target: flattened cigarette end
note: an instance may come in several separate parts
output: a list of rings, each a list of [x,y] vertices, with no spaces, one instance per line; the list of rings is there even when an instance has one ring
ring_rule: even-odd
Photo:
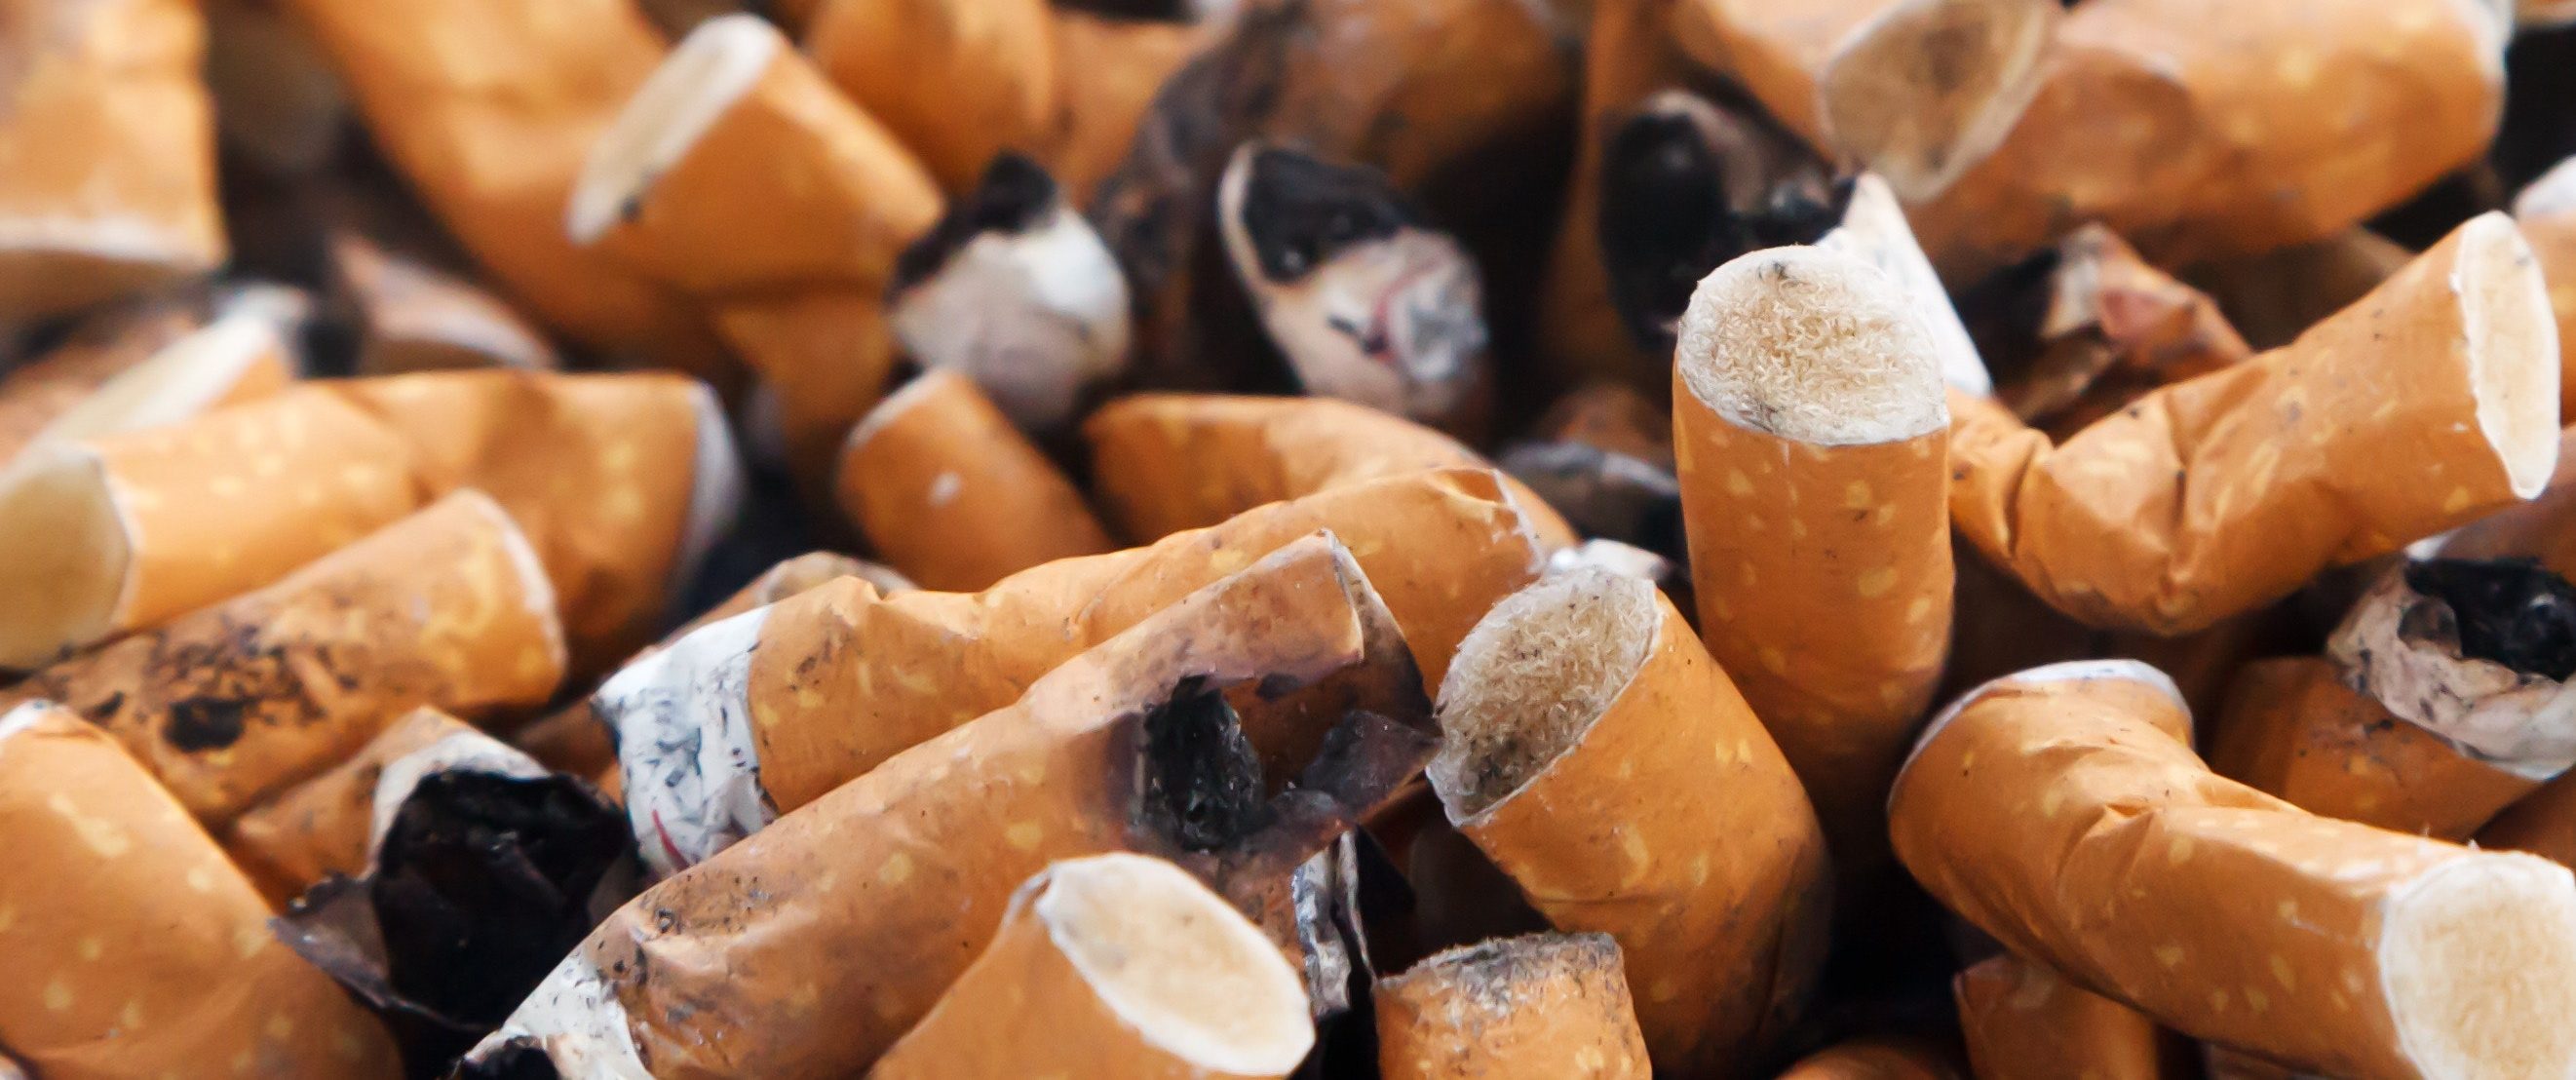
[[[1881,271],[1848,255],[1814,248],[1790,247],[1753,252],[1725,264],[1701,281],[1680,324],[1675,365],[1690,392],[1722,417],[1742,427],[1817,445],[1851,445],[1903,441],[1948,425],[1940,351],[1903,288]]]
[[[2556,462],[2559,435],[2560,351],[2557,327],[2536,256],[2511,217],[2491,211],[2463,225],[2451,285],[2461,305],[2469,377],[2480,429],[2495,450],[2515,495],[2529,500],[2548,485]]]
[[[566,232],[577,245],[593,244],[629,213],[659,175],[682,158],[731,106],[751,90],[786,41],[770,23],[756,15],[732,13],[700,23],[650,76],[587,156],[568,202]]]

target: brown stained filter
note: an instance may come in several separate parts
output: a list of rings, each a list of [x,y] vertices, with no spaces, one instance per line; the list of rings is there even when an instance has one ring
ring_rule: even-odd
[[[1306,540],[1193,595],[1037,679],[1018,701],[898,756],[701,865],[662,882],[610,916],[475,1054],[467,1075],[536,1050],[567,1075],[667,1076],[846,1077],[867,1066],[921,1019],[993,938],[1014,887],[1054,860],[1126,850],[1178,860],[1238,904],[1263,892],[1391,792],[1429,751],[1420,689],[1384,609],[1345,550],[1321,538]],[[1342,716],[1335,703],[1396,710],[1344,724],[1342,766],[1319,759],[1296,792],[1266,806],[1248,735],[1306,741]],[[1237,729],[1180,704],[1213,702],[1228,687],[1248,715]],[[1304,688],[1283,699],[1253,701],[1262,689]]]
[[[862,111],[878,120],[953,196],[970,190],[996,153],[1039,151],[1055,116],[1058,75],[1050,9],[1045,0],[827,0],[816,12],[804,40],[817,68]],[[1066,56],[1063,65],[1076,68],[1093,62],[1091,56]]]
[[[1844,863],[1857,865],[1883,854],[1883,797],[1942,671],[1955,595],[1945,481],[1947,433],[1938,345],[1900,285],[1860,261],[1823,249],[1791,247],[1740,256],[1702,281],[1682,322],[1673,380],[1675,447],[1702,638],[1771,732],[1810,792]]]
[[[851,105],[772,25],[740,13],[702,22],[634,94],[588,155],[562,221],[576,243],[603,251],[682,291],[712,311],[725,338],[776,394],[790,462],[820,478],[849,426],[882,395],[893,362],[881,309],[898,254],[938,219],[942,200],[928,173],[880,123]]]
[[[842,448],[834,491],[841,509],[880,556],[922,587],[945,591],[979,591],[1016,572],[1059,559],[1103,553],[1117,547],[1068,478],[1001,413],[967,376],[942,370],[924,373],[864,416]]]
[[[2107,229],[2088,224],[2060,242],[2038,303],[2035,349],[2019,377],[2004,380],[1994,395],[2017,415],[2059,438],[2069,437],[2158,387],[2218,371],[2250,357],[2254,353],[2210,298],[2142,260],[2131,247]]]
[[[1560,930],[1605,932],[1620,941],[1638,1019],[1659,1075],[1724,1075],[1780,1038],[1805,1006],[1823,956],[1831,903],[1824,838],[1796,777],[1754,713],[1668,601],[1643,580],[1595,571],[1550,576],[1502,601],[1462,644],[1437,699],[1444,746],[1427,771],[1452,823],[1514,881],[1531,904]]]
[[[271,909],[186,811],[97,727],[50,703],[30,702],[0,715],[0,836],[18,865],[0,886],[0,957],[12,976],[0,982],[0,1035],[10,1054],[49,1080],[208,1074],[388,1078],[401,1075],[395,1048],[382,1026],[321,973],[273,939],[267,924]]]
[[[1954,1055],[1923,1041],[1895,1038],[1861,1038],[1833,1046],[1805,1057],[1780,1074],[1777,1080],[1966,1080],[1969,1074],[1956,1063]]]
[[[2569,159],[2549,171],[2517,195],[2513,214],[2539,260],[2557,322],[2562,353],[2561,420],[2576,423],[2576,364],[2576,159]]]
[[[391,763],[443,741],[459,737],[486,738],[464,723],[434,708],[421,707],[395,721],[352,756],[248,810],[232,823],[223,842],[226,851],[278,909],[330,874],[356,877],[366,872],[379,783]]]
[[[1522,512],[1505,497],[1491,472],[1456,470],[1375,481],[1254,509],[1209,529],[1177,534],[1151,546],[1047,564],[973,594],[921,592],[883,598],[855,579],[837,582],[704,629],[610,679],[592,705],[620,736],[631,813],[645,857],[665,871],[695,862],[913,747],[1012,701],[1042,674],[1192,592],[1318,530],[1328,530],[1349,548],[1396,618],[1426,679],[1445,671],[1458,642],[1495,601],[1536,577],[1543,559]],[[643,750],[671,740],[713,749],[680,766]]]
[[[2264,251],[2328,237],[2402,200],[2483,152],[2500,116],[2505,25],[2491,5],[2440,0],[2398,0],[2356,8],[2340,0],[2237,4],[2222,0],[2084,0],[2060,19],[2038,93],[1997,149],[1920,209],[1916,228],[1943,269],[1968,274],[2007,264],[2083,223],[2098,221],[2137,244],[2162,265]]]
[[[1092,190],[1125,156],[1160,87],[1211,37],[1206,25],[1114,19],[1068,9],[1052,10],[1049,25],[1052,55],[1072,60],[1053,64],[1055,77],[1053,117],[1043,144],[1045,160],[1074,206],[1087,206]]]
[[[1513,1076],[1565,1078],[1569,1080],[1646,1080],[1651,1074],[1616,942],[1606,934],[1546,934],[1487,941],[1434,954],[1402,973],[1380,979],[1373,989],[1380,1075],[1387,1080],[1469,1080]]]
[[[363,413],[328,397],[281,394],[208,414],[193,421],[83,440],[49,439],[26,451],[0,479],[0,518],[45,524],[10,531],[0,545],[0,587],[16,600],[0,620],[0,664],[23,670],[42,666],[91,644],[150,627],[269,583],[419,508],[427,494],[414,479],[412,455],[403,442]]]
[[[1056,862],[1017,890],[991,942],[923,1019],[867,1071],[870,1080],[1063,1075],[1180,1080],[1284,1077],[1297,1067],[1315,1040],[1308,1000],[1297,972],[1254,924],[1178,866],[1146,855],[1105,854]]]
[[[148,299],[85,319],[62,346],[0,378],[0,462],[12,459],[39,440],[87,438],[183,421],[219,407],[273,394],[295,378],[302,363],[294,341],[308,307],[300,293],[257,285],[212,302],[183,296]]]
[[[1682,0],[1673,7],[1673,32],[1681,47],[1710,68],[1743,83],[1773,113],[1805,138],[1886,177],[1898,192],[1914,202],[1934,198],[2003,142],[2039,90],[2063,5],[2052,0],[1837,0],[1792,6],[1750,0]]]
[[[2014,951],[2137,1008],[2168,1028],[2341,1075],[2480,1077],[2558,1076],[2576,1068],[2576,1031],[2556,1021],[2576,1005],[2576,885],[2564,868],[2530,856],[2484,852],[2314,815],[2210,772],[2189,749],[2190,717],[2163,676],[2133,661],[2095,661],[2033,669],[1975,690],[1938,718],[1897,783],[1889,811],[1897,855],[1937,900]]]
[[[258,802],[342,760],[411,708],[427,704],[468,718],[540,704],[564,675],[564,645],[549,583],[525,537],[496,503],[478,492],[460,492],[260,589],[39,671],[13,689],[14,696],[57,700],[111,733],[208,827],[219,828]]]
[[[228,251],[215,195],[214,133],[209,99],[199,76],[206,30],[198,7],[184,0],[115,0],[71,5],[54,0],[5,0],[0,11],[9,38],[0,47],[0,187],[0,322],[22,322],[69,311],[176,279],[209,272],[225,261]]]
[[[2352,227],[2321,240],[2258,254],[2204,262],[2185,271],[2187,280],[2219,303],[2224,314],[2255,349],[2271,349],[2290,343],[2311,326],[2358,301],[2410,262],[2416,253],[2363,227]]]
[[[470,282],[401,253],[386,250],[353,230],[334,234],[330,242],[334,286],[343,301],[354,308],[359,329],[357,369],[361,374],[380,375],[448,369],[511,368],[549,370],[563,366],[552,345],[506,304]]]
[[[741,477],[731,436],[713,392],[692,378],[666,373],[579,374],[485,370],[430,373],[316,383],[295,393],[334,396],[367,412],[409,446],[419,481],[434,494],[478,488],[506,508],[534,547],[553,583],[576,670],[599,671],[648,643],[670,604],[738,506]]]
[[[1331,399],[1140,393],[1095,410],[1083,427],[1101,500],[1125,533],[1144,540],[1212,525],[1263,504],[1317,493],[1337,487],[1432,469],[1491,468],[1485,459],[1447,434],[1362,405]],[[1517,480],[1503,479],[1504,488],[1550,550],[1573,546],[1579,538],[1555,511]]]
[[[2285,346],[2224,370],[2151,393],[2057,446],[1994,402],[1953,395],[1951,514],[1961,534],[2051,605],[2094,625],[2181,634],[2278,599],[2329,566],[2358,561],[2540,493],[2556,454],[2557,351],[2543,288],[2526,245],[2508,219],[2492,213],[2470,221],[2362,301]]]
[[[715,375],[728,363],[702,316],[669,287],[651,282],[600,254],[585,251],[565,237],[564,208],[586,155],[664,55],[665,46],[631,0],[564,0],[534,6],[516,0],[283,0],[343,78],[371,136],[450,232],[515,295],[556,329],[618,358]]]
[[[2069,1076],[2093,1080],[2160,1080],[2190,1076],[2188,1044],[2167,1035],[2141,1013],[2076,985],[2044,966],[2005,952],[1962,970],[1952,982],[1959,1022],[1976,1080],[2055,1080]]]

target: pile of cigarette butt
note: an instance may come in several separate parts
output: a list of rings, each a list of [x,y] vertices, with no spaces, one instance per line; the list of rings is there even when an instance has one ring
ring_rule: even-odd
[[[1254,1080],[2576,1080],[2576,425],[2576,0],[0,0],[0,1080]]]

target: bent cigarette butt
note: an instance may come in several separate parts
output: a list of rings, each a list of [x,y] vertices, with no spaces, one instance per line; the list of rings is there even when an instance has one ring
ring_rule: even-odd
[[[389,765],[417,751],[459,737],[487,739],[467,724],[433,708],[422,706],[394,722],[349,758],[259,804],[233,821],[223,840],[225,850],[278,908],[331,874],[355,877],[366,872],[379,786]]]
[[[2284,347],[2212,374],[2151,393],[2057,446],[1993,402],[1953,397],[1951,513],[1961,533],[2051,605],[2091,624],[2181,634],[2277,599],[2327,567],[2366,558],[2540,493],[2556,457],[2557,350],[2542,283],[2523,240],[2508,219],[2492,213],[2467,223],[2365,299]]]
[[[1890,800],[1891,828],[1898,856],[1937,899],[2015,952],[2136,1007],[2169,1028],[2343,1076],[2556,1075],[2576,1067],[2576,1032],[2552,1021],[2576,1002],[2576,883],[2563,868],[2531,856],[2483,852],[2317,816],[2210,772],[2189,749],[2190,718],[2168,680],[2136,662],[2097,660],[2033,669],[1974,690],[1934,720]]]
[[[897,756],[703,864],[660,883],[612,915],[472,1058],[490,1068],[504,1051],[544,1053],[564,1074],[644,1076],[642,1060],[667,1073],[738,1072],[748,1075],[846,1075],[873,1061],[919,1020],[992,939],[1013,888],[1051,861],[1125,850],[1179,861],[1237,905],[1268,893],[1309,855],[1385,800],[1431,750],[1420,690],[1383,607],[1341,545],[1319,538],[1297,544],[1186,598],[1036,679],[1016,702]],[[1265,741],[1304,741],[1342,722],[1291,793],[1264,804]],[[1307,688],[1270,703],[1239,693],[1241,722],[1222,691],[1256,684]],[[1335,702],[1372,702],[1398,712],[1342,714]],[[625,1061],[623,1073],[585,1063]],[[645,784],[630,766],[630,793]]]
[[[1298,973],[1253,923],[1181,868],[1147,855],[1105,854],[1058,861],[1019,887],[990,943],[925,1017],[868,1070],[871,1080],[1052,1075],[1154,1078],[1283,1078],[1301,1062],[1316,1038]]]
[[[860,109],[874,117],[923,163],[946,191],[959,195],[970,189],[997,153],[1040,150],[1055,117],[1058,56],[1054,50],[1053,14],[1044,0],[829,0],[816,11],[804,40],[819,70]],[[1068,67],[1091,63],[1090,56],[1063,56]]]
[[[261,286],[203,303],[191,298],[151,299],[104,313],[82,324],[64,345],[0,379],[0,462],[9,461],[38,440],[92,437],[182,421],[219,407],[273,394],[295,378],[302,364],[293,342],[307,312],[304,298],[289,289]]]
[[[91,644],[150,626],[260,587],[411,512],[425,500],[405,444],[364,413],[327,397],[287,394],[220,410],[191,422],[84,440],[49,439],[27,450],[0,478],[0,517],[48,523],[46,527],[11,530],[0,550],[0,588],[17,600],[0,617],[0,665],[23,670],[42,666]]]
[[[840,508],[882,558],[926,588],[947,591],[977,591],[1021,570],[1058,559],[1103,553],[1116,547],[1071,482],[961,373],[934,369],[887,398],[862,419],[842,448],[835,487]]]
[[[1388,1080],[1450,1080],[1517,1075],[1607,1080],[1643,1080],[1650,1075],[1645,1045],[1635,1017],[1617,943],[1606,934],[1545,934],[1493,940],[1436,953],[1400,974],[1379,979],[1374,988],[1380,1074]]]
[[[2184,1058],[2188,1044],[2167,1035],[2137,1010],[2077,986],[2046,967],[2006,952],[1962,970],[1952,983],[1960,1027],[1977,1080],[2046,1080],[2073,1075],[2110,1080],[2156,1080],[2188,1073]]]
[[[0,715],[0,834],[19,865],[0,881],[0,907],[14,916],[0,932],[0,958],[13,976],[0,982],[0,1034],[11,1054],[50,1080],[188,1074],[234,1069],[245,1075],[384,1077],[399,1075],[395,1048],[380,1023],[269,934],[267,904],[184,809],[108,736],[63,707],[31,701]]]
[[[1460,470],[1391,478],[1261,507],[1208,529],[1176,534],[1148,547],[1044,564],[974,594],[922,592],[884,598],[856,579],[837,582],[701,630],[605,683],[591,705],[618,735],[629,803],[646,859],[663,873],[694,862],[915,746],[1012,701],[1039,676],[1198,589],[1322,529],[1349,546],[1393,612],[1416,663],[1427,674],[1446,670],[1457,644],[1494,601],[1536,577],[1543,559],[1520,510],[1507,499],[1490,472]],[[716,756],[708,766],[646,750],[664,743],[695,745]]]
[[[679,294],[565,238],[562,211],[587,153],[662,58],[666,46],[631,0],[570,0],[537,8],[509,0],[284,0],[339,74],[370,134],[440,221],[510,292],[552,326],[613,357],[715,376],[727,363],[706,319]]]
[[[1958,1066],[1953,1052],[1946,1052],[1927,1042],[1911,1039],[1879,1037],[1858,1039],[1832,1046],[1801,1059],[1776,1080],[1964,1080],[1968,1074]]]
[[[1366,406],[1327,398],[1289,398],[1157,393],[1126,396],[1093,412],[1083,426],[1101,499],[1122,530],[1133,537],[1154,538],[1212,525],[1264,504],[1316,494],[1337,487],[1432,469],[1492,468],[1484,458],[1447,435]],[[1579,538],[1552,508],[1520,482],[1505,477],[1502,485],[1549,550],[1572,546]]]
[[[564,674],[564,644],[550,583],[519,528],[488,496],[468,491],[450,496],[260,589],[39,671],[15,688],[18,694],[57,700],[107,730],[209,828],[221,827],[258,802],[348,756],[411,708],[427,704],[466,718],[542,703]]]
[[[1673,379],[1676,452],[1702,638],[1796,768],[1846,862],[1883,850],[1882,798],[1943,668],[1954,592],[1946,482],[1948,429],[1939,347],[1903,286],[1859,260],[1819,248],[1781,248],[1745,255],[1707,276],[1683,320]]]
[[[1995,314],[1989,337],[2015,354],[1994,358],[1997,366],[2016,373],[1993,395],[2024,420],[2064,439],[2158,387],[2220,370],[2250,357],[2254,353],[2209,297],[2145,262],[2129,245],[2107,229],[2092,225],[2079,229],[2029,265],[2046,267],[2044,275],[1991,298]]]
[[[890,322],[910,359],[925,368],[953,370],[972,377],[1016,425],[1033,432],[1049,432],[1069,423],[1097,385],[1126,370],[1131,333],[1130,300],[1123,271],[1097,233],[1043,166],[1015,152],[996,157],[975,188],[899,256],[889,292]]]
[[[229,255],[215,191],[214,131],[211,105],[199,73],[206,29],[198,6],[185,0],[126,0],[73,6],[42,0],[11,0],[0,12],[11,25],[12,53],[6,96],[11,106],[0,118],[0,322],[23,322],[76,309],[217,268]]]
[[[331,237],[330,247],[334,286],[341,302],[353,310],[360,330],[356,368],[363,375],[383,375],[425,371],[492,367],[549,370],[563,366],[552,345],[506,304],[467,281],[398,252],[386,250],[359,233],[346,230]]]
[[[1645,580],[1595,571],[1550,576],[1501,601],[1463,642],[1437,698],[1444,743],[1427,772],[1453,824],[1515,881],[1531,904],[1561,930],[1604,932],[1619,940],[1641,1028],[1659,1071],[1707,1076],[1776,1039],[1804,1006],[1822,958],[1830,901],[1823,836],[1795,775],[1754,713],[1668,602]]]
[[[2550,299],[2557,321],[2562,358],[2561,420],[2576,422],[2576,157],[2555,166],[2517,195],[2512,212],[2531,245],[2550,290]]]
[[[1672,5],[1673,32],[1680,45],[1711,69],[1733,76],[1800,135],[1888,178],[1898,193],[1917,203],[1935,197],[2004,141],[2041,88],[2063,6],[2043,0],[1842,0],[1795,9],[1748,0],[1685,0]]]

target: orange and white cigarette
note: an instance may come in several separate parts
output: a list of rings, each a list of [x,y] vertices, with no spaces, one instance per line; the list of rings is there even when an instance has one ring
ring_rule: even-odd
[[[1151,393],[1123,397],[1092,413],[1083,426],[1100,500],[1126,535],[1149,539],[1213,525],[1263,504],[1306,496],[1337,487],[1434,469],[1491,468],[1491,463],[1448,435],[1367,406],[1334,399]],[[1550,550],[1573,546],[1579,538],[1555,511],[1525,486],[1506,478],[1504,488]]]
[[[1616,941],[1606,934],[1543,934],[1487,941],[1434,954],[1399,974],[1378,979],[1373,990],[1380,1073],[1387,1080],[1455,1080],[1514,1075],[1561,1077],[1571,1080],[1646,1080],[1651,1073]]]
[[[264,587],[39,671],[13,689],[15,697],[58,700],[111,733],[208,827],[221,827],[252,806],[347,757],[410,709],[427,704],[466,718],[541,704],[564,675],[564,642],[549,580],[519,527],[489,497],[470,491],[452,495]]]
[[[1035,680],[1018,701],[896,757],[711,860],[651,888],[609,917],[469,1060],[468,1070],[541,1057],[565,1075],[691,1074],[852,1075],[872,1064],[928,1013],[995,936],[1015,887],[1055,860],[1127,850],[1178,861],[1237,905],[1268,894],[1308,856],[1388,798],[1431,750],[1420,687],[1385,611],[1345,549],[1321,537],[1294,545],[1185,599]],[[1285,761],[1298,789],[1271,800],[1262,784],[1275,747],[1338,744],[1313,762]],[[1253,689],[1301,688],[1264,700]]]
[[[2091,624],[2179,635],[2278,599],[2327,567],[2376,555],[2541,493],[2557,455],[2558,354],[2544,290],[2527,245],[2508,218],[2492,213],[2468,222],[2364,300],[2284,346],[2218,372],[2152,392],[2057,446],[1996,402],[1953,396],[1951,515],[1961,534],[2051,605]]]
[[[2576,1069],[2576,1031],[2554,1021],[2576,1003],[2576,880],[2563,868],[2533,856],[2485,852],[2317,816],[2210,772],[2190,750],[2190,716],[2168,680],[2136,662],[2095,660],[2034,669],[1978,688],[1936,718],[1896,785],[1889,809],[1896,854],[1937,900],[2017,953],[2130,1005],[2173,1030],[2344,1076],[2469,1076],[2506,1061],[2515,1075],[2556,1075]]]
[[[1939,345],[1903,285],[1859,260],[1827,249],[1790,247],[1741,256],[1703,280],[1683,321],[1673,377],[1676,453],[1702,637],[1796,767],[1843,859],[1865,859],[1880,848],[1883,796],[1943,669],[1954,589],[1947,492],[1949,435]]]
[[[199,73],[206,29],[199,7],[184,0],[127,0],[73,6],[46,0],[8,0],[0,9],[12,40],[7,112],[0,116],[0,322],[23,322],[70,311],[175,280],[211,272],[229,256],[217,201],[212,107]]]
[[[591,707],[615,733],[628,808],[647,864],[664,874],[695,863],[915,746],[1008,703],[1039,676],[1198,589],[1322,529],[1348,545],[1393,613],[1419,668],[1431,679],[1446,670],[1459,642],[1493,602],[1537,577],[1545,558],[1527,523],[1490,471],[1456,470],[1358,484],[1252,510],[1208,529],[1177,534],[1147,547],[1045,564],[975,593],[918,592],[884,598],[857,579],[845,579],[703,628],[615,675],[594,696]]]
[[[924,1017],[866,1072],[870,1080],[1067,1075],[1133,1077],[1278,1078],[1296,1070],[1316,1039],[1299,973],[1254,923],[1177,865],[1145,855],[1103,854],[1055,862],[1015,891],[991,942]]]
[[[102,312],[79,324],[63,345],[0,378],[0,463],[9,462],[38,440],[86,438],[182,421],[216,408],[274,393],[296,377],[303,363],[295,342],[310,308],[301,294],[277,287],[248,287],[223,298],[153,297]]]
[[[1054,560],[1103,553],[1117,547],[1063,471],[1023,436],[966,375],[934,369],[893,394],[864,416],[843,445],[834,490],[841,509],[883,560],[926,588],[957,592],[981,590],[1014,573]]]
[[[448,230],[520,300],[558,330],[616,358],[713,376],[727,363],[705,317],[679,293],[567,240],[562,227],[563,208],[589,151],[662,58],[666,47],[632,0],[576,0],[533,7],[511,0],[283,0],[336,68],[372,137]]]
[[[333,873],[353,878],[366,872],[379,786],[394,763],[433,746],[482,746],[493,741],[469,725],[432,707],[421,707],[394,722],[346,760],[277,794],[234,820],[223,839],[225,850],[278,908]]]
[[[400,1075],[395,1046],[378,1020],[270,935],[270,907],[201,827],[109,736],[62,706],[31,701],[0,715],[0,835],[19,866],[0,882],[0,959],[12,974],[0,983],[0,1035],[11,1055],[50,1080],[221,1073],[230,1075],[388,1077]]]
[[[363,375],[383,375],[454,369],[507,368],[541,370],[559,369],[563,362],[543,335],[500,300],[471,283],[421,261],[383,248],[354,230],[334,234],[329,242],[336,298],[350,310],[358,329],[356,368]]]
[[[848,102],[773,26],[754,16],[739,13],[702,22],[643,83],[592,147],[560,219],[576,245],[616,256],[706,306],[726,339],[774,393],[790,462],[820,478],[851,423],[882,395],[894,361],[883,305],[900,254],[939,219],[942,199],[921,165],[882,126]]]
[[[2562,355],[2561,421],[2576,422],[2576,374],[2576,157],[2557,165],[2517,195],[2513,214],[2538,259],[2556,318]]]
[[[2203,0],[2086,0],[2059,19],[2038,92],[1997,148],[1919,209],[1916,228],[1943,269],[1970,274],[2008,264],[2086,222],[2100,222],[2139,245],[2162,266],[2265,251],[2328,237],[2396,203],[2483,153],[2500,117],[2507,18],[2494,4],[2404,0],[2353,10],[2337,0],[2217,7]]]
[[[1646,581],[1596,570],[1547,576],[1496,605],[1461,645],[1437,696],[1443,745],[1427,772],[1451,822],[1517,884],[1528,902],[1560,930],[1606,933],[1619,940],[1640,1026],[1659,1074],[1714,1076],[1774,1043],[1805,1006],[1823,956],[1831,899],[1824,837],[1795,775],[1754,712],[1672,606]]]
[[[1887,178],[1898,193],[1917,203],[1935,197],[2005,141],[2044,83],[2063,5],[2045,0],[1840,0],[1789,8],[1755,0],[1678,0],[1671,5],[1672,32],[1679,46],[1707,67],[1740,82],[1778,118],[1810,142]]]
[[[1967,1080],[1969,1074],[1958,1065],[1955,1053],[1943,1050],[1926,1041],[1906,1038],[1874,1037],[1852,1040],[1829,1047],[1799,1060],[1775,1080]]]
[[[2051,1080],[2072,1075],[2107,1080],[2163,1080],[2190,1075],[2191,1044],[2159,1029],[2154,1022],[2132,1008],[2078,986],[2045,966],[2005,952],[1962,970],[1952,982],[1959,1023],[1973,1073],[1980,1080]]]
[[[1040,150],[1054,118],[1058,63],[1075,66],[1091,62],[1089,57],[1056,55],[1050,7],[1042,0],[826,0],[814,14],[804,40],[815,64],[835,86],[915,154],[948,194],[965,194],[1000,152]]]
[[[2027,347],[2027,354],[1996,363],[2019,373],[1996,388],[1995,397],[2025,421],[2065,439],[2156,388],[2228,368],[2254,354],[2212,299],[2144,261],[2124,240],[2096,224],[2071,233],[2044,257],[2049,270],[2014,295],[1993,298],[2000,309],[2025,313],[2037,322],[1998,328]]]

